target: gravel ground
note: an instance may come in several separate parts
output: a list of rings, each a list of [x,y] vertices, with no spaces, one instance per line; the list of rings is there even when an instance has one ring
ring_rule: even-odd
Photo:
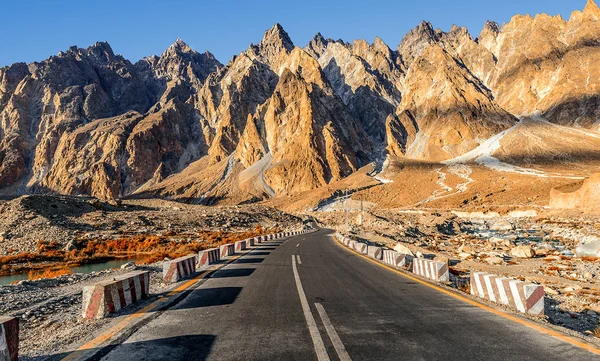
[[[162,282],[162,261],[151,265],[136,266],[121,270],[108,270],[86,274],[75,274],[63,276],[53,279],[45,279],[33,281],[21,281],[19,284],[0,286],[0,313],[17,317],[20,321],[20,360],[44,360],[53,355],[59,354],[91,339],[102,328],[107,327],[119,317],[130,314],[154,301],[160,296],[186,282],[187,280],[167,285]],[[117,275],[127,273],[133,270],[144,270],[150,272],[150,297],[117,313],[105,319],[95,320],[89,320],[81,318],[82,304],[82,290],[84,286],[91,285],[106,279],[110,279]]]
[[[36,251],[38,240],[55,241],[62,247],[68,247],[71,241],[105,240],[134,235],[158,235],[174,234],[194,240],[202,231],[245,232],[253,230],[260,225],[263,229],[276,228],[283,230],[299,229],[302,220],[293,215],[271,208],[258,205],[219,207],[208,207],[156,199],[136,200],[109,203],[86,197],[29,195],[6,201],[0,201],[0,256],[11,254]],[[120,315],[103,320],[85,320],[81,318],[82,296],[83,287],[128,271],[124,270],[106,270],[87,274],[70,274],[51,279],[21,281],[17,284],[0,286],[0,314],[18,317],[20,321],[20,355],[22,360],[43,360],[45,356],[61,352],[89,337]],[[177,285],[163,285],[162,280],[162,262],[137,267],[151,272],[150,290],[152,297],[144,303],[125,309],[124,314],[131,313]]]
[[[312,214],[322,223],[343,232],[350,232],[361,238],[393,248],[400,243],[416,255],[420,254],[449,261],[453,271],[467,279],[470,271],[482,271],[544,285],[546,296],[544,322],[590,336],[596,328],[600,328],[600,260],[582,260],[573,255],[577,244],[595,241],[600,234],[600,219],[589,217],[582,218],[524,217],[460,218],[449,212],[366,211],[361,225],[356,224],[355,217],[339,212],[319,212]],[[521,258],[514,253],[520,247],[531,248],[533,257]]]
[[[130,200],[117,203],[102,202],[93,198],[83,197],[34,195],[27,195],[8,201],[0,201],[0,256],[11,253],[36,252],[38,240],[53,241],[65,247],[70,241],[92,239],[112,239],[127,235],[147,234],[152,235],[163,235],[168,232],[181,233],[192,233],[200,231],[220,231],[229,232],[246,231],[259,225],[264,228],[279,227],[288,227],[299,223],[300,219],[290,214],[271,208],[258,205],[229,206],[225,207],[216,206],[210,207],[156,199]]]

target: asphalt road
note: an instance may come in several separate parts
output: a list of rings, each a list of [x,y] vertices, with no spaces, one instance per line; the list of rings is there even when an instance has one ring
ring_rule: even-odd
[[[261,245],[254,251],[216,273],[177,305],[134,333],[128,340],[111,351],[103,360],[315,360],[486,360],[598,360],[598,356],[563,341],[461,301],[387,270],[344,250],[328,236],[331,232],[322,230],[315,233],[293,237]]]

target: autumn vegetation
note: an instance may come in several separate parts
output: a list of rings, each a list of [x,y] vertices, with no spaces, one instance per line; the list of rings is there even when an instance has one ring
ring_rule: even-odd
[[[264,229],[259,226],[252,230],[244,232],[231,232],[207,231],[191,234],[182,234],[168,233],[164,235],[146,235],[124,236],[111,240],[99,240],[77,241],[78,247],[70,251],[63,250],[57,242],[38,241],[36,252],[28,252],[8,255],[0,257],[0,275],[5,275],[28,272],[29,279],[50,278],[71,273],[70,267],[75,267],[83,264],[98,263],[120,258],[140,258],[136,263],[149,264],[168,258],[172,259],[240,240],[279,231],[278,229]]]

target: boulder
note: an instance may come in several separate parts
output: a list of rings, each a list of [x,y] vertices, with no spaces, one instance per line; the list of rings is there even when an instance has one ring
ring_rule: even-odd
[[[485,259],[485,261],[489,264],[494,265],[498,265],[503,264],[504,260],[503,258],[497,256],[493,256]]]
[[[593,242],[586,244],[581,245],[576,248],[575,253],[577,257],[585,257],[600,258],[600,241],[595,241],[597,242]]]
[[[522,258],[532,258],[535,256],[535,252],[530,245],[522,245],[518,246],[511,249],[510,254],[515,257]]]
[[[75,240],[71,240],[65,245],[64,250],[65,252],[69,252],[73,250],[77,249],[77,247],[74,241]]]
[[[406,254],[412,256],[414,256],[413,252],[401,243],[398,243],[394,246],[394,250],[402,254]]]
[[[513,229],[512,224],[508,221],[504,219],[501,219],[497,221],[490,227],[491,230],[504,231],[511,230]]]
[[[123,270],[132,269],[136,268],[136,266],[135,262],[128,262],[128,263],[121,265],[120,269],[121,268]]]
[[[458,248],[458,252],[461,253],[473,253],[474,251],[472,247],[468,245],[462,245]]]
[[[457,256],[462,260],[466,260],[472,258],[472,255],[469,253],[461,253]]]

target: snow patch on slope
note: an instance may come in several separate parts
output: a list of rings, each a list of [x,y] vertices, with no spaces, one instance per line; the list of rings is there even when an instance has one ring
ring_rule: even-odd
[[[275,197],[276,193],[272,187],[267,183],[264,177],[264,173],[270,166],[273,158],[270,152],[263,156],[260,160],[256,162],[246,169],[241,172],[238,178],[240,182],[250,181],[251,179],[255,179],[256,183],[260,186],[267,195],[271,197]]]
[[[522,123],[518,123],[513,126],[496,135],[493,136],[482,143],[477,147],[464,155],[442,162],[443,164],[452,165],[463,164],[473,162],[494,170],[502,172],[506,172],[538,177],[547,178],[584,179],[582,177],[566,176],[554,174],[549,174],[546,172],[534,169],[521,167],[503,162],[493,156],[494,153],[501,148],[501,141],[503,137],[516,129]],[[539,119],[534,120],[539,121]]]

